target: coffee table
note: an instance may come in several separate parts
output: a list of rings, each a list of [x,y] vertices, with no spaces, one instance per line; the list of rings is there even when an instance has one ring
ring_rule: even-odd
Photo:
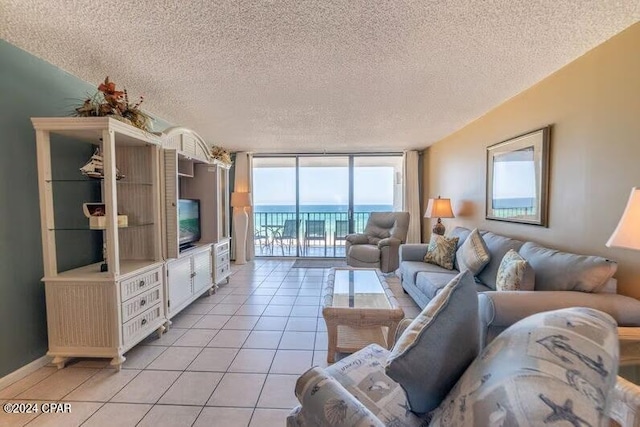
[[[361,268],[333,268],[330,273],[325,284],[323,295],[323,316],[327,325],[328,337],[328,349],[327,360],[329,364],[335,362],[335,352],[351,353],[361,349],[372,343],[376,343],[386,348],[390,347],[393,343],[393,338],[399,322],[404,318],[404,313],[393,293],[389,288],[383,275],[377,269]]]

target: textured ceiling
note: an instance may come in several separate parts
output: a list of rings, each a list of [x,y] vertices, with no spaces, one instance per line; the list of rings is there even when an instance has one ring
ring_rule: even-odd
[[[145,94],[145,109],[168,121],[194,129],[208,141],[233,149],[259,152],[384,151],[426,147],[483,114],[639,20],[638,0],[493,0],[416,0],[394,1],[354,0],[241,0],[237,1],[113,0],[0,0],[0,37],[89,82],[98,84],[108,74],[118,85],[126,87],[131,95]]]

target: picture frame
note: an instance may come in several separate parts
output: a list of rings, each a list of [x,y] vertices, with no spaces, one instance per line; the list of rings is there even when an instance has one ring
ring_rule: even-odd
[[[513,222],[547,227],[549,172],[550,126],[546,126],[487,147],[486,182],[486,219],[491,220]]]

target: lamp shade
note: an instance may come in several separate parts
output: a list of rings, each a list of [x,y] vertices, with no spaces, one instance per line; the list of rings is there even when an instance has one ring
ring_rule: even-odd
[[[252,206],[252,200],[251,193],[247,192],[233,192],[231,196],[231,207],[247,207]]]
[[[625,209],[621,218],[614,232],[606,244],[607,247],[616,247],[640,250],[640,188],[634,187],[632,190]]]
[[[427,208],[424,215],[425,218],[454,218],[454,215],[452,211],[450,199],[446,198],[442,198],[438,197],[437,199],[429,199],[428,202]]]

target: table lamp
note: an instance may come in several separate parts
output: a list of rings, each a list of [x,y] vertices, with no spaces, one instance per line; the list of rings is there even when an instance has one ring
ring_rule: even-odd
[[[446,198],[441,198],[439,195],[437,199],[429,199],[428,202],[427,208],[424,215],[425,218],[437,218],[437,224],[433,227],[432,232],[439,235],[444,235],[445,231],[445,228],[441,221],[441,218],[453,218],[455,217],[452,211],[450,199]]]
[[[621,218],[615,230],[605,245],[608,247],[615,247],[640,250],[640,188],[633,187],[625,209]]]
[[[231,205],[234,209],[234,230],[235,244],[235,264],[246,264],[246,246],[248,223],[248,216],[245,208],[252,206],[252,200],[251,193],[247,192],[233,192],[231,196]]]

